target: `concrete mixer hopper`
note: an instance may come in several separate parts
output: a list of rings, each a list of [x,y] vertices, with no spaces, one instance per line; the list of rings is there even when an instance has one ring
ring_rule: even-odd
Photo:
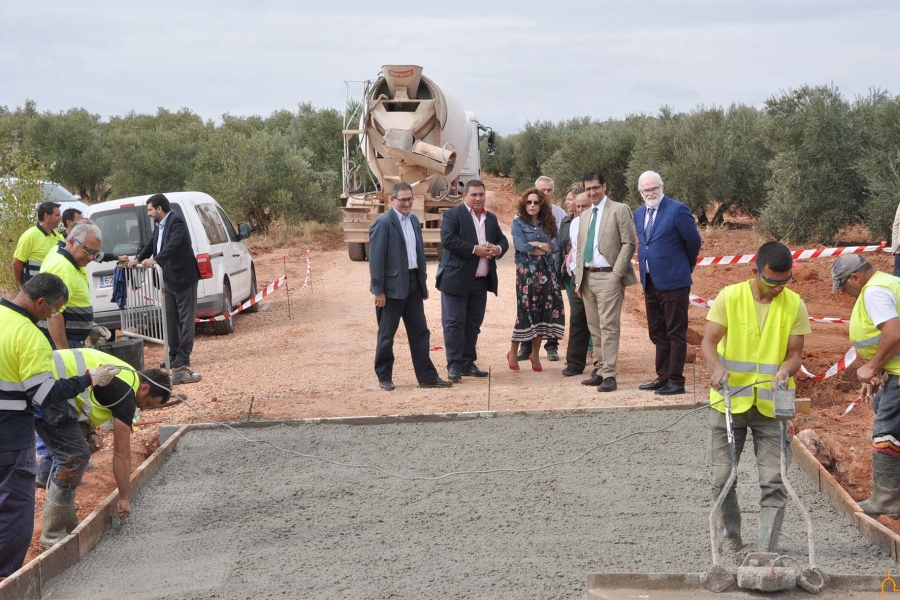
[[[427,254],[439,253],[442,212],[462,202],[461,192],[467,180],[480,177],[479,130],[489,132],[489,142],[493,143],[493,132],[478,123],[473,113],[463,111],[461,105],[443,89],[422,74],[422,68],[414,65],[386,65],[375,81],[360,82],[364,88],[362,102],[352,102],[348,82],[348,109],[344,119],[343,202],[343,229],[351,260],[366,260],[370,226],[378,216],[390,208],[390,188],[400,180],[412,186],[414,197],[413,210],[421,224]]]

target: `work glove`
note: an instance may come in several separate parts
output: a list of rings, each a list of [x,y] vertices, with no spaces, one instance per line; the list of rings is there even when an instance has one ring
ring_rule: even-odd
[[[88,371],[91,381],[91,385],[101,387],[109,384],[121,370],[120,367],[113,365],[102,365],[94,369]]]
[[[92,328],[89,337],[91,341],[91,345],[94,346],[100,345],[106,343],[111,338],[112,334],[106,327],[95,324]]]

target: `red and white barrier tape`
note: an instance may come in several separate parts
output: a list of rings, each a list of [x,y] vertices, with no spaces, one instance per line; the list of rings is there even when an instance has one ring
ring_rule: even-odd
[[[820,381],[834,376],[843,371],[857,359],[857,352],[855,348],[851,347],[839,361],[833,365],[822,375],[814,375],[801,365],[801,371],[810,378],[815,381]]]
[[[886,242],[879,245],[839,247],[799,250],[792,253],[792,259],[798,260],[821,257],[841,256],[844,255],[880,251],[890,252],[886,247]],[[748,264],[755,261],[755,254],[748,255],[701,257],[697,259],[697,266],[703,266],[733,264]]]
[[[296,292],[298,295],[303,293],[308,286],[310,282],[311,278],[311,271],[310,252],[311,251],[307,250],[306,267],[306,274],[304,282],[301,287],[299,291]]]
[[[223,321],[238,313],[242,312],[254,305],[273,292],[286,282],[287,276],[282,276],[252,298],[246,301],[240,306],[232,312],[206,319],[195,318],[195,322],[199,323],[204,322]]]
[[[851,322],[849,318],[825,317],[814,317],[810,316],[809,319],[812,322],[817,322],[837,324],[843,324]],[[708,308],[712,306],[714,300],[708,300],[695,295],[691,293],[689,300],[690,305],[699,307]]]

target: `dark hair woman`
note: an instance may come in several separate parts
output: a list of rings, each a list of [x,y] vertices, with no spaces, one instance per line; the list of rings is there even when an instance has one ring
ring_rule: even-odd
[[[526,191],[521,197],[518,204],[518,213],[512,224],[512,233],[515,251],[516,273],[517,317],[513,331],[510,351],[507,355],[508,364],[511,370],[520,370],[516,356],[520,342],[532,342],[532,370],[541,371],[539,352],[541,341],[547,337],[561,339],[564,333],[565,313],[553,255],[558,248],[557,227],[549,201],[536,187]]]

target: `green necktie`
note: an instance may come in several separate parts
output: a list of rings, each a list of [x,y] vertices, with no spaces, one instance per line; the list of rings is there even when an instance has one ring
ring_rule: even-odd
[[[584,264],[588,263],[593,259],[595,244],[595,229],[597,213],[597,208],[592,206],[592,215],[586,240],[584,252]]]

